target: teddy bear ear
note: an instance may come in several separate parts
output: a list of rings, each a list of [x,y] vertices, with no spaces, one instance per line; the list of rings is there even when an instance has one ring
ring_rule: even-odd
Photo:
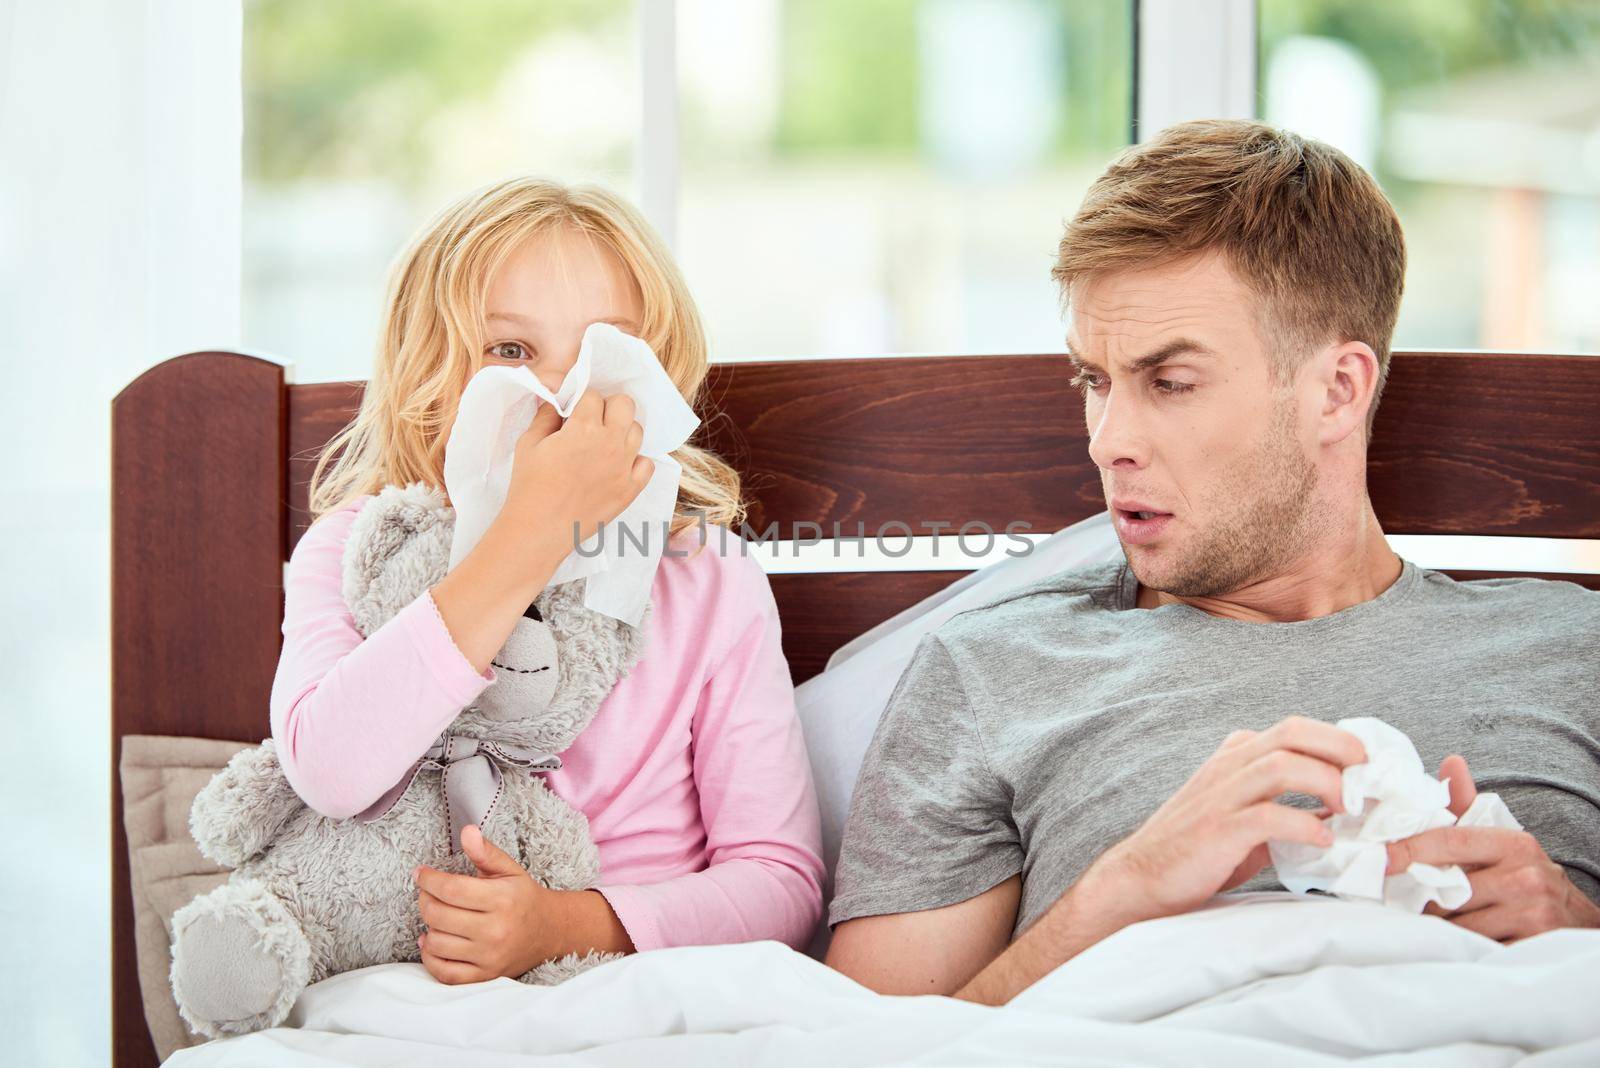
[[[420,482],[403,487],[388,486],[363,506],[352,525],[344,548],[342,593],[358,630],[369,636],[447,572],[454,513],[446,504],[442,491]]]

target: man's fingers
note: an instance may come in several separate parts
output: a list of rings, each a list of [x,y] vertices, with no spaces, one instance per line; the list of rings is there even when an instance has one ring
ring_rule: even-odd
[[[1457,754],[1451,754],[1444,759],[1439,770],[1439,779],[1449,782],[1450,788],[1449,811],[1458,818],[1463,815],[1476,799],[1477,790],[1465,758]]]
[[[1367,757],[1363,744],[1354,734],[1327,723],[1293,715],[1247,741],[1240,749],[1252,760],[1274,750],[1289,750],[1320,759],[1340,769],[1366,762]]]
[[[1257,731],[1241,729],[1230,733],[1224,740],[1219,748],[1219,752],[1229,750],[1244,744],[1257,736]]]
[[[1339,768],[1321,759],[1290,750],[1279,749],[1265,753],[1236,771],[1229,780],[1228,807],[1240,807],[1255,802],[1270,800],[1286,793],[1301,793],[1319,797],[1333,810],[1342,811],[1342,773]]]
[[[484,912],[493,905],[496,899],[493,888],[486,886],[484,880],[475,876],[453,874],[422,866],[417,869],[416,880],[417,886],[441,901],[460,908]]]
[[[1531,838],[1525,832],[1496,828],[1450,826],[1425,832],[1404,840],[1390,843],[1388,873],[1393,874],[1403,871],[1413,863],[1422,863],[1437,866],[1461,865],[1479,867],[1495,864],[1508,857],[1520,854],[1527,850]]]
[[[1505,941],[1519,936],[1523,929],[1524,922],[1517,908],[1509,904],[1499,903],[1483,909],[1450,915],[1449,921],[1463,928],[1498,941]]]
[[[1240,837],[1234,844],[1253,849],[1271,839],[1297,842],[1317,846],[1326,846],[1332,843],[1332,832],[1310,812],[1270,801],[1263,801],[1247,807],[1239,815],[1235,828]]]
[[[1448,914],[1453,917],[1503,904],[1515,905],[1536,892],[1537,888],[1530,885],[1535,877],[1535,869],[1501,864],[1469,870],[1467,874],[1471,896],[1461,907]]]
[[[1270,861],[1270,853],[1267,845],[1263,842],[1253,848],[1243,861],[1239,864],[1222,887],[1220,892],[1227,892],[1247,882],[1262,870]]]
[[[440,900],[425,890],[419,890],[419,909],[423,922],[431,929],[470,938],[478,934],[485,920],[485,914],[456,907]]]

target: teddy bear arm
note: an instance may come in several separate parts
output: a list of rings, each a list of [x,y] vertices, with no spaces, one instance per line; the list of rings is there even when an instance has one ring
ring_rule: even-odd
[[[224,866],[235,868],[264,851],[292,816],[305,807],[289,783],[276,756],[273,740],[268,739],[259,746],[241,750],[197,795],[190,809],[190,830],[203,855]]]
[[[589,889],[598,882],[600,873],[597,849],[591,837],[588,821],[584,814],[541,786],[528,800],[528,809],[517,825],[515,835],[520,861],[540,883],[552,889],[563,890]]]

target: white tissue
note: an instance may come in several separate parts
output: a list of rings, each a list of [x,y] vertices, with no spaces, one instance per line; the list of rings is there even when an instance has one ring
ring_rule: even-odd
[[[1388,843],[1452,824],[1521,829],[1499,795],[1481,792],[1459,821],[1449,812],[1449,782],[1431,778],[1406,734],[1372,716],[1340,720],[1336,726],[1358,736],[1366,749],[1368,762],[1344,769],[1342,802],[1346,811],[1325,819],[1335,838],[1328,848],[1275,840],[1267,843],[1279,879],[1286,888],[1299,894],[1316,889],[1344,898],[1371,899],[1408,912],[1421,912],[1430,901],[1447,910],[1460,908],[1470,898],[1471,888],[1463,869],[1415,863],[1402,872],[1386,877]]]
[[[556,569],[549,586],[587,578],[584,602],[588,608],[636,626],[642,617],[676,504],[682,467],[668,455],[685,443],[700,422],[647,344],[608,324],[594,323],[585,330],[576,362],[553,394],[528,368],[486,367],[474,375],[463,394],[446,447],[444,478],[456,519],[449,564],[453,568],[476,545],[505,504],[517,440],[531,424],[540,403],[551,403],[565,420],[588,388],[606,395],[624,393],[632,398],[644,433],[640,453],[654,461],[654,474],[642,493],[615,519],[573,551]]]

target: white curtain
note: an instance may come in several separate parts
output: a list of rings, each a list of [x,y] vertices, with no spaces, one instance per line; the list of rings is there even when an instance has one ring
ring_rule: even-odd
[[[0,638],[0,709],[5,767],[0,793],[6,848],[0,851],[0,929],[7,934],[6,963],[0,970],[0,1016],[13,1064],[92,1064],[109,1059],[109,650],[108,540],[109,406],[112,396],[143,369],[181,351],[239,346],[242,14],[237,0],[0,0],[0,397],[0,454],[6,459],[13,499],[0,514],[0,560],[5,560]]]

